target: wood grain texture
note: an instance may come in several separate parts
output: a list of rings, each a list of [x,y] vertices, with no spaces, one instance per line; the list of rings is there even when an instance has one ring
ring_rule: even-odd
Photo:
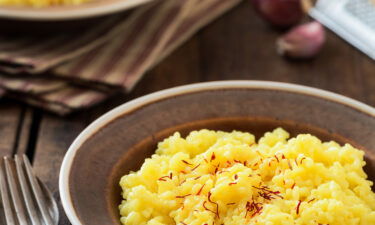
[[[17,140],[14,147],[14,154],[27,154],[29,147],[30,142],[30,138],[33,138],[31,134],[31,127],[33,119],[33,109],[24,107],[22,110],[21,115],[20,121],[18,127],[18,135]]]
[[[47,114],[43,115],[39,129],[34,159],[34,164],[37,173],[58,198],[58,176],[60,164],[67,149],[78,133],[92,121],[103,113],[120,104],[131,99],[159,90],[185,84],[205,81],[237,79],[254,80],[268,80],[295,83],[316,87],[336,92],[362,101],[375,107],[375,63],[332,33],[327,31],[327,42],[322,52],[316,59],[309,61],[290,61],[277,56],[275,48],[275,40],[280,34],[270,28],[253,13],[248,1],[244,1],[242,4],[201,31],[146,75],[129,96],[118,96],[92,109],[75,114],[68,118],[60,118]],[[2,105],[0,111],[3,110],[9,119],[0,119],[0,123],[6,129],[5,133],[13,133],[14,115],[16,110]],[[7,149],[3,146],[11,145],[12,139],[5,138],[0,141],[1,149]],[[60,225],[69,225],[68,221],[62,212]],[[1,155],[6,151],[1,150]]]
[[[66,120],[62,120],[59,118],[53,116],[45,115],[40,125],[39,132],[38,141],[36,145],[36,149],[34,155],[34,160],[33,162],[34,170],[37,175],[46,185],[50,189],[58,203],[60,216],[60,224],[70,224],[62,209],[58,189],[58,179],[60,166],[67,149],[73,140],[85,126],[84,118],[77,118]]]
[[[7,101],[1,100],[0,105],[0,156],[10,156],[14,153],[15,149],[16,141],[18,134],[18,129],[22,119],[22,108],[20,105]]]

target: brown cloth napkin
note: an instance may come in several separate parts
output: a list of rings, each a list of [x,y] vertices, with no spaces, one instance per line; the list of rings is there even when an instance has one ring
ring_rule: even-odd
[[[140,80],[144,73],[159,62],[190,37],[198,30],[240,2],[242,0],[160,0],[142,6],[134,10],[127,16],[115,16],[104,21],[93,29],[82,31],[78,33],[55,35],[40,37],[14,37],[0,36],[0,79],[0,94],[14,98],[59,114],[64,115],[76,110],[88,107],[100,102],[119,91],[131,91],[135,84]]]

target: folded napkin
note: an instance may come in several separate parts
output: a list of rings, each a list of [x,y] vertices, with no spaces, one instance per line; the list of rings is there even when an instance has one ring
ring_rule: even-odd
[[[94,28],[81,31],[77,33],[30,37],[0,36],[0,95],[8,96],[62,115],[96,104],[121,91],[129,92],[140,79],[144,73],[159,62],[190,37],[198,30],[240,2],[242,0],[159,0],[142,6],[125,15],[118,15],[103,21]]]

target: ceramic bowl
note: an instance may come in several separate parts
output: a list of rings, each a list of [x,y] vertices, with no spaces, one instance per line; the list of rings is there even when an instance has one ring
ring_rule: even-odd
[[[66,31],[65,32],[96,24],[110,15],[116,14],[154,0],[92,0],[92,1],[78,5],[54,6],[38,8],[35,8],[27,6],[0,6],[0,27],[3,32],[12,33],[27,32],[35,34],[36,33],[45,33]]]
[[[170,89],[154,93],[134,100],[118,107],[99,118],[83,131],[70,147],[63,162],[60,175],[60,190],[62,202],[67,215],[73,225],[119,225],[119,217],[118,206],[121,200],[119,182],[120,177],[132,170],[138,170],[145,158],[150,156],[155,150],[158,142],[176,131],[180,131],[185,136],[189,131],[203,128],[216,129],[228,131],[234,130],[249,131],[259,137],[265,132],[281,126],[294,135],[301,133],[311,133],[324,140],[334,140],[340,143],[349,143],[365,151],[367,164],[365,169],[371,180],[375,181],[375,109],[352,99],[326,91],[302,86],[283,83],[255,81],[225,81],[195,84]]]

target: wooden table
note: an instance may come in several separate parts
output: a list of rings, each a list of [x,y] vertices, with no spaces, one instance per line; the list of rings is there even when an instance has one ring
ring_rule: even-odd
[[[146,75],[133,92],[126,96],[117,96],[102,104],[84,112],[79,112],[66,118],[62,118],[9,100],[1,100],[0,109],[0,155],[11,155],[17,153],[25,153],[32,159],[36,173],[47,185],[53,192],[55,197],[59,200],[58,185],[58,177],[60,165],[69,146],[76,136],[90,123],[98,117],[112,108],[129,100],[159,90],[185,84],[207,81],[240,79],[247,80],[268,80],[294,83],[316,87],[345,95],[369,104],[375,107],[375,63],[335,35],[329,32],[326,45],[319,57],[311,61],[302,61],[296,62],[285,60],[276,54],[274,42],[280,34],[266,26],[253,12],[249,4],[245,1],[233,10],[220,18],[201,31]],[[61,214],[60,225],[70,224],[60,206]]]

